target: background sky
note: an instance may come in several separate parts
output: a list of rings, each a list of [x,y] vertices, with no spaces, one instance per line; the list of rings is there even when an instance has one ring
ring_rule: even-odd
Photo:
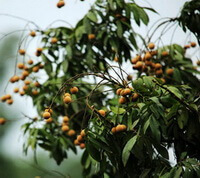
[[[17,16],[26,19],[35,23],[44,30],[53,22],[62,19],[73,26],[83,17],[95,0],[86,0],[82,2],[78,0],[66,0],[66,6],[60,9],[56,7],[58,0],[0,0],[0,39],[3,35],[16,30],[22,30],[28,22],[5,15],[6,14]],[[32,104],[30,98],[23,99],[16,97],[15,102],[11,107],[0,103],[0,109],[4,112],[4,116],[16,121],[14,122],[10,122],[9,131],[4,133],[2,138],[0,141],[0,153],[4,153],[8,158],[17,159],[22,162],[27,159],[22,153],[23,136],[20,130],[21,124],[26,120],[22,119],[22,112],[26,113],[30,116],[34,117],[35,113],[35,109]],[[149,13],[150,17],[150,23],[148,27],[142,25],[140,28],[134,27],[135,31],[145,36],[153,23],[157,20],[163,17],[176,17],[180,11],[180,9],[186,1],[184,0],[152,0],[146,1],[137,0],[138,3],[143,6],[151,6],[160,14]],[[14,33],[12,36],[14,40],[12,43],[12,48],[11,50],[11,46],[5,47],[5,40],[0,40],[0,54],[5,54],[4,57],[0,56],[0,64],[5,61],[3,72],[4,80],[0,78],[0,95],[4,94],[4,89],[7,81],[4,79],[9,78],[13,75],[15,65],[14,58],[17,51],[17,46],[19,42],[19,37],[20,33]],[[183,45],[185,44],[187,35],[178,27],[174,36],[174,41]],[[171,40],[171,35],[174,29],[173,29],[164,36],[162,40],[165,44],[169,44]],[[62,25],[66,25],[66,23],[61,22],[52,23],[52,27],[56,27]],[[38,44],[35,41],[31,46],[30,50],[36,48]],[[74,159],[78,161],[79,157],[75,157],[71,154],[71,160]],[[56,168],[53,161],[48,163],[51,164],[51,168]],[[189,36],[189,40],[195,41],[194,36]],[[153,39],[154,41],[159,36],[158,32]],[[29,28],[35,29],[34,25]],[[8,88],[7,92],[12,90]],[[47,158],[48,154],[44,153]],[[29,154],[29,158],[33,155]],[[12,53],[8,51],[12,50]]]

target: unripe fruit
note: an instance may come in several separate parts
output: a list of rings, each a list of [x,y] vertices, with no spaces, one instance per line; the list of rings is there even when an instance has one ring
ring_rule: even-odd
[[[74,141],[74,145],[80,145],[79,141],[77,139],[75,140]]]
[[[95,39],[96,35],[95,37],[95,34],[88,34],[88,39],[91,40]]]
[[[24,64],[22,63],[18,63],[17,66],[19,69],[23,69],[24,68]]]
[[[120,95],[120,94],[123,89],[122,88],[118,88],[120,89],[117,89],[116,94],[119,95]]]
[[[43,118],[45,119],[49,119],[51,116],[50,112],[45,111],[43,114]]]
[[[54,37],[54,38],[51,39],[51,44],[56,44],[58,41],[58,39]]]
[[[117,125],[116,128],[116,132],[120,132],[123,131],[124,128],[123,125]]]
[[[27,81],[24,81],[25,86],[26,85],[30,85],[31,81],[29,80],[25,80]]]
[[[174,69],[170,69],[170,68],[166,70],[166,74],[171,76],[172,74],[173,76]]]
[[[69,123],[69,117],[68,116],[64,116],[63,118],[63,122],[67,123],[68,121]]]
[[[34,64],[33,63],[33,60],[30,59],[30,61],[29,59],[27,63],[30,65]]]
[[[58,4],[57,2],[57,7],[60,8],[64,6],[65,4],[64,0],[59,0]]]
[[[99,110],[98,113],[103,117],[105,117],[106,113],[104,110]]]
[[[19,94],[22,96],[24,96],[25,92],[24,91],[20,91]]]
[[[83,138],[80,134],[79,136],[78,134],[77,139],[79,142],[79,143],[83,142]]]
[[[153,57],[152,56],[150,52],[146,52],[145,56],[144,57],[145,60],[149,60]]]
[[[114,135],[116,132],[116,127],[113,127],[111,130],[111,131]]]
[[[68,104],[72,102],[72,101],[71,97],[67,96],[66,97],[65,96],[63,100],[65,104]]]
[[[139,94],[138,93],[134,93],[132,96],[132,101],[136,101],[139,97]]]
[[[33,90],[32,93],[34,96],[38,95],[40,93],[36,90]]]
[[[149,49],[154,49],[155,47],[154,43],[149,43],[148,46]]]
[[[163,70],[161,69],[159,69],[155,71],[155,73],[157,76],[161,76],[163,74]]]
[[[19,92],[19,88],[14,88],[13,92],[14,90],[14,93],[18,93]]]
[[[80,90],[76,87],[72,87],[71,89],[70,87],[70,92],[73,94],[75,94]]]
[[[192,42],[190,43],[191,47],[196,47],[196,43],[194,42]]]
[[[13,100],[11,99],[9,99],[5,102],[8,102],[6,103],[10,105],[13,104]]]
[[[168,51],[164,51],[160,54],[164,57],[165,57],[169,55],[169,52]]]
[[[25,70],[22,72],[23,77],[24,76],[25,77],[29,76],[29,72]]]
[[[119,104],[125,104],[127,101],[128,100],[124,97],[120,97],[122,98],[119,98]]]
[[[69,135],[70,137],[75,135],[77,133],[72,129],[68,131],[67,133],[68,137]]]
[[[126,95],[130,95],[131,94],[131,90],[129,88],[125,88],[127,89],[124,89],[124,93],[122,94]]]
[[[25,55],[26,51],[23,49],[19,49],[19,51],[18,51],[20,55]]]
[[[163,67],[162,66],[160,63],[156,63],[155,65],[155,69],[159,69]]]
[[[32,71],[36,73],[38,72],[40,68],[37,66],[36,66],[32,68]]]
[[[6,122],[7,121],[3,118],[0,118],[0,125],[4,125]]]
[[[32,37],[35,37],[36,36],[36,32],[35,31],[31,31],[29,35]]]
[[[85,144],[83,143],[81,143],[80,146],[81,149],[84,149],[85,148]]]
[[[86,130],[82,130],[80,134],[83,138],[84,137],[86,136],[85,131]]]
[[[35,87],[40,87],[40,84],[37,80],[34,84]]]
[[[64,133],[65,132],[69,130],[69,126],[65,125],[64,126],[63,125],[61,129]]]
[[[54,120],[50,117],[49,119],[45,120],[47,124],[48,123],[52,123],[53,121]]]

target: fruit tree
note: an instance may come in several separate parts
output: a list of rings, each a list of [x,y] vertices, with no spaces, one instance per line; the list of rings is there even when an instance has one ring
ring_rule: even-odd
[[[27,122],[22,126],[23,132],[27,139],[23,147],[25,154],[29,149],[36,150],[40,147],[49,152],[51,157],[59,164],[66,158],[69,150],[77,154],[77,148],[84,149],[81,161],[83,168],[83,177],[139,178],[150,177],[170,178],[179,177],[200,177],[200,92],[199,68],[200,64],[198,51],[200,42],[200,2],[196,0],[187,1],[182,8],[179,16],[172,18],[162,19],[155,24],[146,36],[142,36],[134,27],[144,25],[148,26],[149,20],[149,12],[157,13],[153,8],[140,6],[133,0],[96,0],[86,15],[73,27],[65,26],[43,30],[37,28],[28,32],[22,40],[18,50],[15,73],[9,80],[13,87],[13,93],[5,93],[0,100],[10,105],[14,102],[13,98],[14,94],[31,97],[34,105],[37,109],[38,116],[33,118],[27,116]],[[186,33],[194,36],[196,42],[188,39],[186,34],[186,44],[179,44],[173,43],[166,45],[162,45],[162,37],[174,24]],[[33,51],[32,57],[27,51],[28,39],[37,38],[40,42],[38,48]],[[175,161],[172,165],[169,158],[169,149],[173,150]],[[59,0],[57,7],[63,8],[68,4],[63,0]],[[6,124],[6,119],[0,117],[0,125]],[[157,33],[161,33],[157,41],[153,37]],[[195,51],[193,55],[189,55],[191,50]],[[132,75],[127,71],[133,71]]]

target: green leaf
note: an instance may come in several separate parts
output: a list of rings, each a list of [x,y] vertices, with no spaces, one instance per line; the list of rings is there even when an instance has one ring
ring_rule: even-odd
[[[137,140],[137,135],[136,135],[130,139],[126,144],[123,150],[122,155],[122,161],[123,163],[125,167],[126,165],[126,164],[129,158],[130,154],[131,151]]]
[[[183,109],[177,119],[178,124],[180,129],[183,129],[184,125],[185,127],[188,121],[188,111],[185,109],[184,111]]]
[[[87,15],[88,18],[92,21],[96,23],[98,20],[96,14],[94,12],[90,11]]]
[[[118,20],[117,22],[116,20],[117,28],[117,34],[119,38],[122,38],[123,36],[123,30],[121,22]]]
[[[174,95],[180,99],[184,98],[183,97],[183,96],[180,92],[178,88],[171,86],[170,87],[169,85],[168,90],[174,94]]]
[[[110,108],[113,113],[118,114],[123,114],[126,110],[123,108],[115,107],[111,106]]]
[[[85,32],[86,34],[85,29],[85,27],[84,26],[80,26],[76,29],[75,33],[76,41],[79,42],[82,37]]]

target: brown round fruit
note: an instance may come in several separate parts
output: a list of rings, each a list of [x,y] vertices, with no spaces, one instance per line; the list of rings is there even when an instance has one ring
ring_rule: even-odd
[[[25,85],[21,88],[25,91],[26,89],[27,91],[29,87],[26,85]]]
[[[127,101],[128,100],[124,97],[120,97],[122,98],[119,98],[119,104],[125,104]]]
[[[163,67],[162,66],[160,63],[156,63],[155,65],[155,69],[159,69]]]
[[[120,95],[120,94],[123,89],[122,88],[118,88],[120,89],[117,89],[116,94],[119,95]]]
[[[23,77],[24,76],[25,77],[29,76],[29,72],[25,70],[22,72]]]
[[[31,83],[31,81],[29,80],[25,80],[24,83],[26,85],[30,85]]]
[[[172,76],[174,71],[175,70],[170,68],[166,70],[166,74],[170,76]]]
[[[73,94],[75,94],[80,90],[76,87],[72,87],[71,89],[70,87],[70,92]]]
[[[154,49],[155,48],[155,44],[153,43],[149,43],[148,46],[149,49]]]
[[[25,55],[26,51],[23,49],[19,49],[19,51],[18,51],[20,55]]]
[[[143,65],[143,62],[139,61],[138,61],[135,66],[137,69],[141,69]]]
[[[169,52],[168,51],[164,51],[160,54],[164,57],[165,57],[169,55]]]
[[[130,95],[131,94],[131,90],[128,88],[124,89],[124,90],[123,94],[126,95]]]
[[[69,130],[69,126],[65,125],[64,126],[63,125],[61,129],[64,133],[65,132]]]
[[[159,69],[155,71],[155,73],[157,76],[161,76],[163,74],[163,70],[161,69]]]
[[[53,121],[53,120],[50,116],[50,118],[45,120],[47,124],[48,123],[52,123]]]
[[[9,99],[5,102],[8,102],[6,103],[10,105],[13,104],[13,100],[11,99]]]
[[[95,39],[96,38],[95,34],[88,34],[88,39],[91,40]]]
[[[4,102],[7,100],[5,95],[1,97],[1,101]]]
[[[116,132],[120,132],[123,131],[124,128],[123,125],[120,124],[116,126]]]
[[[71,97],[67,96],[66,97],[65,96],[63,100],[65,104],[68,104],[72,102],[72,101]]]
[[[65,6],[65,4],[64,0],[59,0],[58,4],[57,2],[57,7],[60,8],[64,6]]]
[[[46,107],[45,112],[49,112],[51,115],[53,112],[54,111],[50,108],[47,108]]]
[[[75,140],[74,141],[74,145],[80,145],[79,141],[77,139]]]
[[[58,41],[58,39],[54,37],[54,38],[51,39],[51,44],[56,44]]]
[[[70,93],[66,93],[65,92],[64,97],[68,97],[66,96],[71,97],[71,94]]]
[[[8,100],[12,98],[13,97],[9,94],[8,94],[6,95],[5,96],[6,100]]]
[[[6,119],[2,118],[0,118],[0,125],[4,125],[6,123]]]
[[[85,131],[86,130],[82,130],[80,134],[83,138],[84,137],[86,136]]]
[[[113,127],[111,130],[111,131],[114,135],[116,132],[116,127]]]
[[[81,149],[84,149],[85,148],[85,144],[83,143],[81,143],[80,146]]]
[[[131,81],[133,77],[131,76],[133,75],[128,75],[127,78],[128,81]]]
[[[99,110],[98,113],[103,117],[105,117],[106,113],[104,110]]]
[[[19,92],[19,88],[14,88],[14,93],[18,93]]]
[[[135,93],[133,94],[131,99],[133,100],[131,101],[135,101],[139,98],[139,94],[137,93]]]
[[[37,80],[34,84],[35,87],[40,87],[40,84]]]
[[[36,32],[35,31],[31,31],[29,35],[32,37],[35,37],[36,36]]]
[[[66,123],[70,122],[69,121],[69,117],[68,116],[64,116],[63,118],[63,122]]]
[[[43,118],[45,119],[49,119],[51,116],[50,112],[45,111],[43,114]]]
[[[72,129],[68,131],[67,133],[68,137],[69,135],[70,137],[75,135],[77,133]]]
[[[38,95],[40,93],[36,90],[33,90],[32,93],[34,96]]]
[[[196,47],[196,42],[192,42],[190,43],[191,47]]]
[[[144,58],[145,60],[149,60],[153,57],[152,56],[150,52],[146,52]]]
[[[34,64],[33,63],[33,60],[30,59],[30,61],[29,59],[27,63],[30,65]]]
[[[22,63],[18,63],[17,66],[19,69],[23,69],[24,68],[24,64]]]
[[[40,68],[38,67],[40,66],[36,66],[32,68],[32,71],[36,73],[38,72]]]
[[[78,134],[77,139],[79,142],[79,143],[83,142],[83,138],[80,134],[79,136]]]
[[[123,129],[121,130],[124,131],[127,129],[126,125],[121,125]]]

